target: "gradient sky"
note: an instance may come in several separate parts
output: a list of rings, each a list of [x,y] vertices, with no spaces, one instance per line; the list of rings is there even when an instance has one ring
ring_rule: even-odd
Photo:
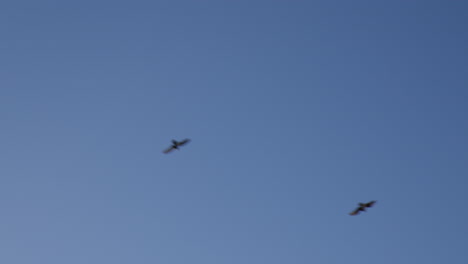
[[[259,1],[251,0],[221,1],[4,1],[0,4],[0,263],[11,264],[154,264],[290,264],[415,264],[468,264],[468,140],[468,64],[468,1],[395,0],[389,1]],[[170,154],[161,154],[173,139],[192,138],[190,144]],[[357,216],[348,216],[358,202],[379,201],[367,212]]]

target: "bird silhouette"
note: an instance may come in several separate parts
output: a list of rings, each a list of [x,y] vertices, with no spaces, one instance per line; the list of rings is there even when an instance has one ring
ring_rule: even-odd
[[[172,146],[171,146],[162,152],[166,154],[169,153],[175,149],[179,150],[179,147],[184,145],[191,141],[189,140],[191,139],[185,139],[181,141],[172,140]]]
[[[349,214],[353,216],[359,214],[359,212],[364,211],[366,211],[366,208],[369,208],[373,206],[376,202],[377,201],[370,201],[372,202],[364,203],[358,203],[359,207],[358,207],[353,211],[349,213]]]

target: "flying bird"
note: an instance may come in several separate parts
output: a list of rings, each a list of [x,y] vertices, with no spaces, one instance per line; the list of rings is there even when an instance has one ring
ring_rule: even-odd
[[[355,209],[355,210],[350,213],[349,214],[353,216],[359,214],[360,211],[366,211],[366,208],[369,208],[373,206],[376,202],[377,201],[370,201],[372,202],[364,203],[358,203],[359,207]]]
[[[179,147],[184,145],[188,143],[189,141],[190,143],[190,139],[185,139],[181,141],[172,140],[172,146],[171,146],[163,151],[163,153],[167,154],[168,153],[175,149],[179,150]]]

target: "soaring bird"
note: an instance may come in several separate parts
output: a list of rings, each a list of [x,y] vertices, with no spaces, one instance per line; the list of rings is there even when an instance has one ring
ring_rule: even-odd
[[[189,141],[190,143],[190,139],[185,139],[181,141],[172,140],[172,146],[171,146],[162,152],[166,154],[170,152],[175,149],[178,149],[179,151],[179,147],[184,145],[188,143]]]
[[[349,214],[353,216],[359,214],[360,211],[366,211],[366,208],[369,208],[373,206],[376,202],[377,201],[370,201],[372,202],[364,203],[358,203],[359,207],[355,209],[355,210],[350,213]]]

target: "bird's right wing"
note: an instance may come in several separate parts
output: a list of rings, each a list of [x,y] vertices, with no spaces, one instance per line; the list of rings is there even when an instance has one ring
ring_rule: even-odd
[[[185,139],[179,142],[178,143],[179,146],[181,146],[186,144],[191,141],[189,140],[191,139]]]
[[[168,153],[172,151],[173,149],[174,151],[174,147],[172,146],[168,148],[163,151],[163,153],[167,154]]]

